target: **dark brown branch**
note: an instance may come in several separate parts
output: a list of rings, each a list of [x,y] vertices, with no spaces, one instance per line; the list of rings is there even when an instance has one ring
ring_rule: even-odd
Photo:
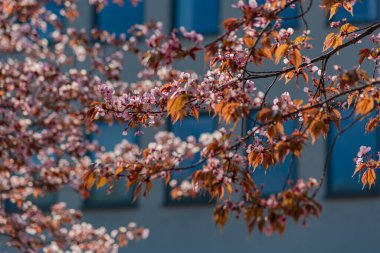
[[[314,63],[328,59],[337,53],[341,50],[351,45],[356,43],[365,37],[371,34],[380,28],[380,20],[369,27],[366,31],[354,38],[341,45],[329,52],[313,59],[308,63],[304,63],[299,66],[299,68],[301,68],[311,64]],[[288,72],[291,71],[295,70],[295,67],[291,67],[284,70],[281,70],[270,73],[264,75],[260,75],[254,74],[245,78],[245,79],[249,80],[262,79],[270,77],[279,76]],[[255,72],[250,72],[253,73]]]

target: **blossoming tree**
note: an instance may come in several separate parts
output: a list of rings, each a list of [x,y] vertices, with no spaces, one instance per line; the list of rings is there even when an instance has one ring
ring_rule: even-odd
[[[238,1],[233,7],[241,11],[241,18],[227,18],[223,23],[225,31],[213,42],[205,45],[201,34],[181,28],[167,35],[163,32],[161,23],[153,22],[132,26],[127,35],[116,36],[105,31],[93,29],[90,34],[80,29],[63,27],[62,19],[75,20],[78,16],[76,0],[54,0],[62,7],[58,15],[46,9],[48,1],[20,0],[2,2],[0,10],[0,50],[5,57],[0,62],[0,172],[0,197],[3,204],[0,209],[0,232],[11,246],[26,252],[59,252],[67,250],[74,252],[106,252],[115,251],[132,239],[146,238],[149,230],[132,224],[109,233],[103,228],[94,228],[89,224],[80,222],[81,212],[66,208],[64,203],[53,205],[50,213],[44,213],[29,200],[70,186],[87,198],[91,188],[107,187],[110,192],[122,177],[127,179],[126,190],[134,188],[134,202],[143,191],[144,196],[152,190],[154,180],[162,180],[174,187],[171,194],[174,199],[206,192],[216,203],[212,219],[222,228],[232,213],[244,216],[249,233],[256,229],[268,235],[284,232],[288,218],[303,222],[310,216],[318,216],[322,210],[315,198],[323,183],[328,169],[329,154],[319,180],[313,179],[291,182],[290,177],[295,158],[301,156],[305,144],[327,136],[333,123],[338,130],[330,148],[332,150],[337,139],[360,120],[367,120],[366,132],[374,131],[378,126],[380,118],[377,114],[380,96],[378,63],[380,35],[374,35],[380,27],[380,21],[365,27],[356,27],[344,20],[331,22],[331,32],[324,40],[324,46],[317,58],[308,58],[308,50],[312,48],[312,33],[308,28],[307,13],[313,4],[319,4],[331,19],[339,8],[343,8],[353,15],[356,1],[340,0],[294,0]],[[186,117],[198,118],[201,111],[207,111],[210,117],[216,117],[223,126],[213,133],[204,133],[198,140],[192,137],[182,141],[171,132],[159,132],[147,147],[140,147],[122,139],[125,134],[144,134],[144,129],[160,125],[168,118],[177,125]],[[284,180],[282,190],[267,197],[252,177],[256,169],[267,171],[284,161],[288,157],[292,160],[288,169],[288,178]],[[126,125],[115,151],[105,153],[103,148],[87,139],[86,135],[98,131],[96,122],[100,120],[121,122]],[[371,148],[362,146],[353,165],[353,173],[360,175],[363,188],[374,184],[379,163],[378,158],[370,154]],[[329,60],[346,48],[368,39],[372,42],[373,48],[362,48],[357,55],[357,66],[349,70],[329,64]],[[204,60],[209,69],[205,75],[175,69],[174,63],[190,58],[195,59],[200,52],[204,53]],[[127,83],[122,77],[125,53],[135,55],[142,66],[137,82]],[[300,8],[300,14],[289,19],[301,19],[306,29],[297,37],[291,28],[283,29],[281,13],[288,8]],[[267,96],[274,86],[290,85],[295,82],[306,94],[301,98],[287,92],[271,101]],[[176,186],[170,175],[196,169],[187,183]],[[181,162],[200,152],[200,160],[189,166],[181,166]],[[88,0],[99,12],[108,3],[104,0]],[[18,205],[18,211],[11,213],[5,209],[7,201]],[[284,123],[298,121],[296,130],[286,131]],[[347,111],[350,124],[341,128],[342,113]],[[274,63],[270,70],[259,68],[264,63]],[[360,66],[365,62],[372,65],[368,72]],[[238,129],[239,121],[241,127],[248,121],[251,127]],[[97,159],[92,161],[88,154],[96,152]],[[259,78],[261,85],[254,84]],[[251,110],[257,111],[252,118]],[[104,50],[105,46],[114,50]]]

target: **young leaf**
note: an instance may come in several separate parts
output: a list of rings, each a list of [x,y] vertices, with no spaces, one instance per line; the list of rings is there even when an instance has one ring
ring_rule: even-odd
[[[140,183],[139,183],[136,188],[134,194],[132,202],[133,203],[136,201],[140,193],[142,188],[142,184]]]
[[[186,114],[186,110],[185,112],[184,108],[189,99],[189,97],[187,94],[183,94],[177,97],[174,97],[168,100],[167,104],[167,108],[168,116],[172,116],[171,117],[174,124],[178,119],[181,119],[181,121]]]
[[[293,54],[293,58],[292,56],[294,67],[295,65],[296,71],[298,68],[302,63],[302,55],[300,51],[301,50],[295,49],[294,48]]]
[[[250,36],[246,36],[244,37],[244,41],[245,45],[249,48],[252,48],[254,44],[254,39]]]
[[[353,16],[354,15],[353,12],[353,8],[350,2],[346,1],[343,5],[344,8]]]
[[[95,178],[95,173],[92,172],[89,176],[88,176],[86,184],[88,190],[92,188],[92,187],[95,182],[96,176]]]
[[[356,109],[355,114],[358,115],[360,114],[365,115],[371,111],[374,107],[374,103],[373,99],[367,96],[359,101],[356,107]]]
[[[356,168],[352,176],[352,177],[356,176],[354,175],[359,172],[359,174],[362,172],[365,167],[365,163],[360,163]]]
[[[374,170],[372,169],[368,169],[363,173],[362,177],[362,181],[361,179],[363,187],[362,189],[364,189],[365,186],[368,182],[369,188],[370,190],[371,188],[371,187],[374,183],[376,178],[376,174]]]
[[[223,24],[226,31],[231,31],[236,28],[238,19],[236,18],[229,18],[225,19],[225,20]]]
[[[323,51],[326,51],[327,50],[334,44],[336,35],[333,33],[331,33],[327,35],[324,42]]]
[[[341,5],[340,3],[337,3],[333,5],[330,9],[330,13],[329,20],[335,15],[338,9]]]
[[[375,129],[379,124],[379,118],[371,118],[366,125],[366,132],[369,133],[375,130]]]
[[[96,188],[98,189],[105,185],[107,182],[108,181],[106,177],[98,177]]]
[[[335,49],[343,44],[343,40],[341,36],[339,35],[337,35],[334,40],[333,50],[334,49]]]
[[[114,173],[116,176],[123,172],[124,170],[124,168],[122,167],[118,167],[115,171]]]
[[[348,23],[347,23],[343,25],[340,29],[342,33],[350,33],[355,31],[359,28],[357,27],[356,27]]]
[[[372,51],[368,48],[364,48],[360,50],[359,55],[359,61],[358,61],[360,65],[361,65],[365,58],[369,57],[371,52]]]
[[[281,45],[276,49],[275,54],[275,64],[278,64],[281,59],[285,53],[288,48],[288,45],[284,44]]]

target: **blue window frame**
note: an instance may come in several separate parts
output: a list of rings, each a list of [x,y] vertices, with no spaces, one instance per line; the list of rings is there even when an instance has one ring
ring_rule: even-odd
[[[379,148],[378,143],[378,133],[375,131],[369,134],[364,134],[365,130],[365,125],[368,120],[364,120],[356,123],[341,136],[336,142],[332,151],[329,164],[328,172],[327,197],[353,197],[374,196],[380,193],[380,189],[378,183],[369,190],[368,188],[362,190],[362,185],[359,180],[357,174],[353,179],[352,175],[356,166],[353,160],[357,155],[357,154],[361,145],[372,147],[372,151],[376,152]],[[329,132],[327,150],[328,150],[334,138],[338,131],[334,124],[330,124],[330,134]],[[341,129],[348,125],[353,120],[344,120],[341,125]],[[349,116],[349,111],[342,112],[342,118]]]
[[[132,207],[136,206],[136,202],[132,204],[134,188],[133,187],[127,192],[126,185],[126,180],[124,177],[115,182],[113,190],[109,195],[107,192],[107,187],[105,186],[99,189],[95,187],[91,190],[89,198],[85,199],[84,204],[84,208],[99,208],[122,207]],[[105,147],[106,151],[114,150],[115,145],[121,142],[123,138],[127,138],[128,142],[136,144],[137,143],[137,139],[134,134],[134,132],[129,132],[127,136],[123,136],[122,133],[125,127],[122,123],[114,122],[111,126],[104,122],[98,124],[100,130],[99,134],[94,134],[89,137],[92,139],[96,139],[101,146]]]
[[[296,4],[294,8],[289,8],[289,7],[282,11],[280,17],[285,18],[282,22],[282,24],[281,22],[282,28],[287,28],[291,27],[294,28],[298,28],[299,26],[299,18],[296,18],[298,14],[299,15],[298,5]],[[265,0],[259,0],[257,1],[258,5],[261,5],[265,3]],[[285,19],[287,18],[291,18],[293,19]],[[294,17],[294,19],[292,18]]]
[[[191,135],[198,139],[202,133],[211,133],[215,131],[217,126],[217,122],[216,119],[212,119],[209,115],[205,113],[201,113],[198,120],[194,118],[190,117],[186,117],[182,122],[178,122],[174,125],[169,123],[168,129],[183,140],[185,140]],[[194,198],[190,197],[184,197],[180,199],[176,200],[171,198],[171,192],[172,188],[168,185],[165,189],[166,198],[165,196],[165,205],[182,205],[203,204],[209,204],[211,199],[208,193],[201,193]],[[179,185],[182,181],[187,179],[191,176],[194,171],[201,169],[201,165],[190,170],[185,170],[177,172],[174,172],[171,174],[172,178],[177,180],[177,185]],[[200,158],[199,152],[195,154],[193,159],[188,159],[182,162],[180,165],[182,167],[191,165],[197,162]]]
[[[219,32],[220,20],[220,0],[174,0],[174,15],[173,26],[177,28],[184,26],[188,30],[194,30],[199,33],[206,34],[215,34]]]
[[[353,12],[354,16],[353,16],[347,11],[342,7],[339,8],[337,12],[333,17],[333,21],[342,20],[340,19],[346,18],[348,22],[353,23],[367,22],[376,21],[378,18],[378,13],[379,1],[377,0],[365,0],[359,1],[359,0],[355,2],[357,3],[353,6]]]
[[[121,6],[117,4],[112,1],[108,1],[108,3],[101,12],[96,14],[96,25],[98,29],[107,31],[110,33],[114,33],[118,35],[122,33],[126,34],[133,24],[140,24],[144,23],[144,1],[139,2],[137,6],[133,6],[130,1],[124,1],[123,5]]]
[[[269,168],[265,174],[264,166],[258,166],[254,172],[252,173],[252,177],[257,187],[259,188],[263,185],[263,195],[265,196],[282,191],[284,185],[287,178],[289,169],[291,164],[291,156],[292,155],[288,154],[283,163],[277,165],[272,168]],[[288,121],[284,123],[284,130],[286,134],[291,134],[297,125],[295,121]],[[289,179],[295,182],[297,178],[297,160],[298,159],[294,158],[292,170]],[[249,130],[253,128],[252,121],[247,121],[247,129]],[[251,113],[251,118],[254,119],[256,118],[256,111]]]

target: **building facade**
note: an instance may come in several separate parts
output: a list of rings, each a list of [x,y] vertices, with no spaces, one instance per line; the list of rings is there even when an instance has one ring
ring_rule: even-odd
[[[71,207],[83,210],[85,220],[97,226],[104,226],[110,230],[133,221],[150,229],[150,236],[148,240],[131,244],[121,252],[154,252],[177,253],[212,252],[313,252],[317,253],[354,252],[378,252],[378,233],[380,226],[380,189],[378,184],[370,190],[362,190],[356,178],[351,178],[354,167],[353,159],[362,144],[378,148],[379,141],[378,132],[363,136],[364,121],[345,134],[334,149],[327,179],[318,197],[324,209],[319,219],[310,220],[307,228],[290,222],[284,235],[268,238],[255,232],[249,236],[243,220],[230,219],[222,231],[215,227],[212,220],[213,203],[203,196],[194,199],[172,200],[168,189],[161,180],[154,182],[154,187],[149,196],[140,198],[135,204],[131,204],[131,194],[124,191],[124,186],[115,189],[111,196],[106,196],[105,191],[95,191],[90,199],[82,200],[78,194],[68,189],[45,199],[46,204],[56,201],[66,201]],[[202,32],[206,41],[213,41],[223,30],[222,23],[225,18],[239,16],[239,11],[230,7],[236,1],[228,0],[142,0],[135,9],[128,2],[121,8],[112,4],[106,7],[103,12],[98,13],[89,5],[87,0],[79,0],[80,17],[74,25],[89,29],[95,26],[117,34],[126,31],[130,25],[155,19],[163,22],[165,31],[169,31],[172,27],[182,26]],[[102,133],[89,138],[95,138],[109,150],[124,137],[146,148],[157,130],[169,130],[184,139],[189,134],[197,136],[204,131],[212,131],[217,128],[217,122],[202,114],[198,123],[188,118],[180,125],[167,123],[159,129],[144,130],[145,134],[135,138],[132,133],[126,137],[122,136],[123,126],[117,124],[113,126],[101,125]],[[292,176],[294,180],[298,178],[321,177],[330,140],[330,136],[326,139],[319,139],[314,145],[308,144],[296,165]],[[306,16],[315,48],[309,52],[311,57],[321,53],[323,40],[329,32],[327,17],[319,7],[319,1],[314,1],[312,9]],[[363,0],[355,10],[355,17],[351,18],[353,25],[364,26],[379,19],[380,0]],[[286,173],[279,166],[265,175],[259,169],[253,178],[270,186],[268,193],[278,190],[278,186],[283,184]],[[334,58],[335,63],[350,68],[356,64],[357,52],[354,46]],[[303,88],[291,83],[287,85],[280,85],[269,95],[274,98],[287,89],[300,97],[304,96]],[[205,71],[203,57],[199,56],[197,61],[186,61],[176,66],[180,69],[191,69],[201,73]],[[133,74],[137,71],[136,64],[129,64],[126,69],[126,79],[131,80],[136,78]],[[303,25],[300,21],[290,20],[283,25],[292,27],[298,32],[302,31]],[[297,9],[286,11],[284,17],[297,15]],[[286,129],[293,129],[297,123],[286,125]],[[181,180],[190,174],[180,174],[177,179]],[[342,10],[336,16],[342,17],[347,14]]]

